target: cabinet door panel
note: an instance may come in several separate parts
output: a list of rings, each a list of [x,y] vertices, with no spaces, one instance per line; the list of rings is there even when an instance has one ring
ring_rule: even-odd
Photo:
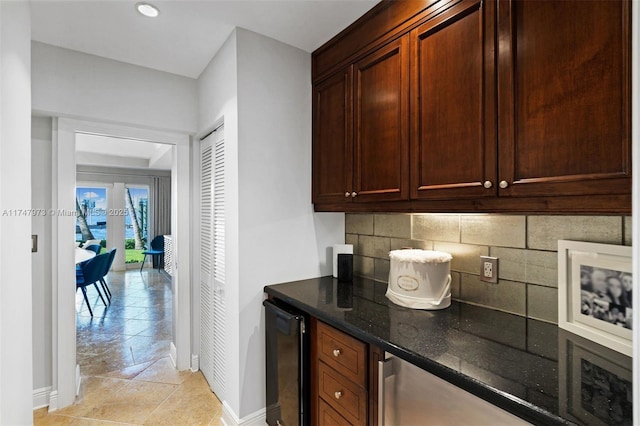
[[[353,426],[336,411],[320,398],[319,397],[318,403],[319,411],[318,426]]]
[[[342,203],[351,201],[351,197],[345,197],[345,193],[353,191],[353,164],[352,117],[351,113],[352,97],[351,68],[338,73],[314,87],[313,128],[313,203]]]
[[[322,362],[318,360],[318,393],[320,398],[326,402],[353,425],[367,425],[367,391],[366,389],[356,385]]]
[[[356,64],[355,69],[355,180],[356,201],[379,201],[402,200],[408,198],[408,93],[409,87],[408,76],[408,40],[405,36],[370,55]]]
[[[500,176],[510,186],[500,190],[500,196],[620,194],[630,193],[630,170],[629,63],[629,2],[619,0],[571,1],[526,0],[499,3],[500,48],[499,60]]]
[[[411,156],[412,160],[411,195],[413,199],[439,198],[444,199],[495,196],[496,157],[495,108],[495,68],[494,63],[495,41],[495,2],[487,1],[484,5],[478,0],[464,1],[437,18],[414,30],[411,35],[412,49],[412,115]],[[485,181],[491,182],[488,189],[483,186]]]
[[[361,386],[365,386],[367,365],[366,360],[366,344],[338,330],[319,321],[318,324],[318,329],[316,337],[318,341],[318,358],[340,373],[344,377]]]

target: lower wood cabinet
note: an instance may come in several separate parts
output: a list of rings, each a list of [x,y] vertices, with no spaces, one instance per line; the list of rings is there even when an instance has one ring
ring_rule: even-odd
[[[311,424],[315,426],[375,426],[379,424],[378,413],[378,379],[379,361],[385,360],[385,352],[380,348],[363,342],[312,317],[311,327]],[[478,397],[408,362],[397,359],[386,359],[394,362],[393,374],[394,380],[393,400],[399,404],[386,406],[388,415],[399,424],[415,425],[422,424],[464,425],[473,424],[524,425],[529,423]],[[466,408],[460,412],[460,407]]]
[[[356,339],[312,317],[311,324],[312,339],[311,348],[311,410],[312,424],[331,426],[338,425],[375,425],[377,421],[376,417],[377,403],[377,360],[380,356],[381,350]]]
[[[349,380],[359,386],[366,387],[367,380],[367,364],[366,360],[367,350],[366,344],[329,326],[320,322],[317,331],[318,352],[317,357],[321,361],[341,375]]]
[[[318,425],[350,426],[351,424],[335,410],[321,399],[318,399]]]
[[[354,383],[321,361],[318,361],[318,394],[319,398],[327,403],[353,425],[365,425],[367,418],[367,389]]]

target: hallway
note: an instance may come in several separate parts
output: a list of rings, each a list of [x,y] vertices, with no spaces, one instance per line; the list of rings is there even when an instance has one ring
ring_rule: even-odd
[[[168,356],[172,333],[172,302],[171,283],[164,272],[147,269],[142,273],[135,269],[125,272],[111,272],[108,276],[108,283],[113,296],[110,305],[105,308],[94,289],[87,289],[94,314],[92,319],[80,291],[76,296],[77,326],[77,361],[81,368],[82,382],[80,393],[74,405],[49,414],[46,408],[34,411],[34,425],[78,425],[121,424],[149,425],[164,424],[218,425],[222,408],[220,403],[209,387],[201,373],[177,372]]]

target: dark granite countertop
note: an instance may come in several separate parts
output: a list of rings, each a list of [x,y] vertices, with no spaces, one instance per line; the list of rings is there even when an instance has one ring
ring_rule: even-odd
[[[302,281],[265,286],[266,293],[363,341],[373,344],[535,424],[576,424],[581,425],[602,424],[631,425],[631,358],[560,329],[554,325],[455,301],[450,308],[440,311],[412,310],[395,305],[385,297],[386,284],[356,277],[353,283],[339,283],[330,276]]]

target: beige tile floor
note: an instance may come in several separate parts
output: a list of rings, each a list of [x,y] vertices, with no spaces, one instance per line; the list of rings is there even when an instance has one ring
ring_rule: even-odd
[[[115,424],[146,425],[219,425],[222,412],[221,403],[212,392],[201,373],[177,372],[168,356],[171,337],[171,283],[164,274],[151,270],[146,270],[142,273],[133,270],[125,273],[110,273],[108,283],[113,295],[111,304],[105,308],[94,289],[87,290],[95,317],[90,316],[80,291],[76,299],[77,321],[77,361],[81,368],[82,379],[81,392],[73,405],[52,413],[45,408],[34,411],[34,425],[92,425]]]

